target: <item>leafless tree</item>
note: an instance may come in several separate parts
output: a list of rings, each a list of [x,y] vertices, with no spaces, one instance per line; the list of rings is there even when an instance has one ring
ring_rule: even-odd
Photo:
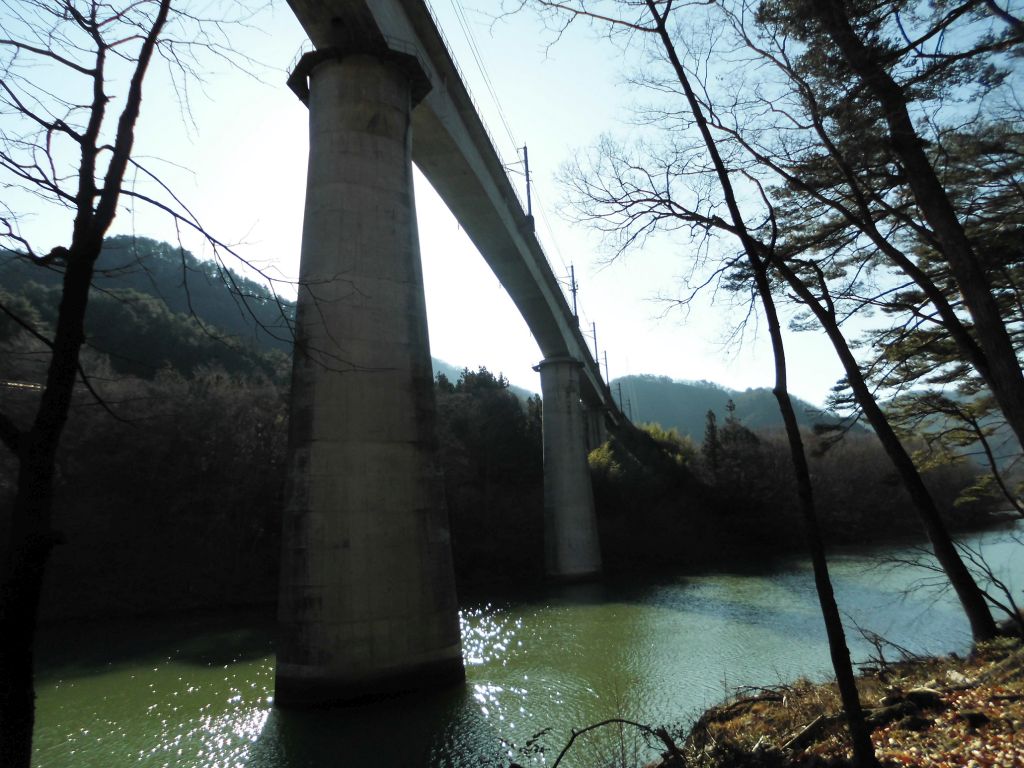
[[[609,207],[624,225],[617,232],[625,233],[624,246],[629,247],[651,229],[691,226],[700,231],[720,230],[739,241],[740,257],[726,265],[732,281],[746,285],[762,306],[775,360],[775,381],[773,389],[784,422],[817,592],[826,628],[831,656],[847,718],[856,763],[861,766],[877,765],[857,691],[840,615],[834,596],[817,515],[806,454],[788,387],[788,372],[781,324],[773,288],[773,269],[778,231],[772,220],[744,209],[739,184],[752,180],[721,148],[708,116],[714,110],[700,99],[690,70],[684,64],[670,25],[675,11],[693,4],[651,0],[599,4],[608,12],[599,12],[594,5],[584,2],[553,2],[538,0],[534,4],[551,18],[561,21],[560,30],[577,19],[597,21],[613,31],[650,36],[669,72],[665,80],[681,99],[683,106],[679,109],[691,131],[680,152],[677,144],[670,145],[668,164],[651,166],[622,161],[610,180],[600,175],[576,177],[585,188],[584,197],[593,201],[595,188],[600,191],[598,208]],[[670,188],[679,176],[695,182],[684,186],[689,200],[675,198]]]
[[[231,46],[229,30],[256,10],[245,3],[193,3],[188,0],[0,0],[0,181],[6,193],[0,208],[0,245],[9,255],[62,274],[61,300],[52,330],[37,329],[9,305],[0,309],[49,352],[34,413],[28,418],[0,412],[0,441],[17,459],[16,491],[11,506],[4,510],[9,529],[0,576],[0,763],[11,768],[29,768],[34,720],[33,646],[42,582],[51,551],[61,536],[52,528],[55,458],[77,385],[90,386],[81,364],[85,316],[97,262],[105,236],[120,210],[144,203],[170,216],[179,230],[190,229],[205,238],[219,256],[235,252],[212,235],[153,169],[142,162],[134,152],[146,81],[156,67],[164,63],[174,92],[187,116],[189,91],[213,59],[247,70],[253,62]],[[39,245],[25,226],[26,216],[43,213],[58,226],[70,225],[62,243]]]
[[[711,33],[694,18],[699,4],[655,4],[677,13],[669,40],[682,39],[688,54],[685,75],[698,85],[685,89],[674,64],[667,76],[655,64],[638,77],[663,98],[640,114],[645,124],[657,126],[665,135],[664,143],[629,149],[606,139],[587,161],[570,166],[567,176],[574,203],[587,221],[593,221],[615,237],[619,249],[634,247],[655,232],[684,228],[706,235],[714,230],[744,240],[744,248],[754,248],[767,262],[766,268],[778,282],[772,289],[787,288],[813,320],[806,326],[824,330],[836,350],[861,411],[871,423],[904,482],[935,551],[962,602],[977,640],[993,636],[996,628],[985,599],[958,554],[937,507],[907,451],[883,411],[842,327],[846,320],[861,309],[892,303],[892,286],[874,287],[870,281],[871,260],[880,250],[912,264],[877,228],[878,215],[871,209],[879,195],[866,199],[848,152],[866,152],[863,146],[840,148],[825,125],[838,122],[843,115],[825,118],[820,107],[821,90],[839,85],[813,84],[792,62],[786,41],[773,39],[771,28],[757,37],[747,31],[744,13],[749,3],[736,2],[727,9],[717,5]],[[743,236],[727,196],[707,184],[721,174],[695,138],[693,110],[675,105],[692,97],[703,112],[709,136],[721,146],[729,174],[745,186],[740,192],[749,222]],[[742,70],[730,69],[731,89],[715,91],[708,81],[707,57],[714,52],[717,65],[753,67],[753,75],[744,81]],[[543,2],[546,12],[594,13],[592,5]],[[822,167],[833,167],[852,192],[822,184]],[[735,262],[727,261],[718,270],[732,271],[731,282],[743,286],[744,274],[735,272]],[[780,71],[784,77],[769,86],[762,85],[766,69]],[[837,225],[819,224],[823,209],[836,215]],[[645,29],[633,16],[628,28],[634,34]],[[812,210],[807,221],[798,218],[806,206]],[[718,46],[709,52],[706,39],[712,39]],[[869,165],[862,173],[885,172]],[[775,3],[772,8],[789,8],[789,3]],[[637,4],[623,3],[632,12]]]

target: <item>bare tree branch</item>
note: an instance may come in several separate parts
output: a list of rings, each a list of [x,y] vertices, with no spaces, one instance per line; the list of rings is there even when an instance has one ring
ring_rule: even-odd
[[[37,47],[20,41],[5,39],[0,39],[0,45],[5,45],[13,47],[19,50],[25,50],[54,60],[63,65],[80,73],[91,77],[95,74],[93,70],[87,67],[82,66],[71,60],[60,55],[51,49]]]
[[[630,726],[639,730],[646,735],[655,737],[665,746],[667,753],[679,761],[684,759],[678,747],[668,734],[665,728],[654,728],[631,720],[620,718],[611,718],[592,724],[580,729],[574,729],[569,740],[552,764],[552,768],[557,768],[580,736],[593,731],[613,724]]]

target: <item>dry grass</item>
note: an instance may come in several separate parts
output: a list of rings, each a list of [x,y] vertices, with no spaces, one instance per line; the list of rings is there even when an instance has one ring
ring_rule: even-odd
[[[882,766],[926,766],[930,768],[1024,767],[1024,649],[1019,640],[1004,639],[985,645],[969,659],[950,658],[917,660],[880,666],[874,673],[858,679],[861,701],[871,717],[879,721],[872,737]],[[708,711],[695,725],[688,740],[689,764],[706,768],[785,768],[791,766],[848,766],[849,746],[838,693],[834,685],[801,682],[769,689],[741,691],[734,700]],[[908,693],[923,688],[933,692]]]

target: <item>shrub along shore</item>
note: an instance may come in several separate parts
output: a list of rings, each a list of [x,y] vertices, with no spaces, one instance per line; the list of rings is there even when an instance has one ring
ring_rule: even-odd
[[[878,656],[857,680],[858,689],[868,720],[877,757],[883,767],[916,766],[921,768],[1010,767],[1024,765],[1024,645],[1019,638],[1006,637],[981,645],[970,657],[908,658],[892,663]],[[652,765],[666,768],[778,768],[851,765],[851,754],[838,693],[834,684],[814,684],[801,679],[789,685],[739,691],[732,700],[706,710],[686,734],[678,735],[673,749]]]
[[[56,550],[43,608],[50,620],[165,614],[261,604],[270,613],[275,596],[287,418],[285,391],[278,378],[231,375],[218,368],[202,368],[189,377],[168,369],[149,379],[110,375],[93,380],[120,418],[114,419],[81,392],[60,459],[58,526],[66,542]],[[745,564],[800,551],[802,541],[777,442],[771,435],[725,436],[712,469],[707,455],[674,433],[652,427],[611,441],[590,456],[599,521],[608,571],[716,566],[729,554]],[[514,396],[504,379],[482,369],[438,382],[439,433],[460,589],[542,581],[542,523],[541,402]],[[862,700],[875,722],[874,740],[884,766],[1021,765],[1023,687],[1021,648],[1005,641],[981,648],[971,659],[913,659],[891,664],[883,660],[859,680]],[[799,681],[785,687],[739,692],[734,700],[708,710],[689,733],[669,736],[690,767],[845,765],[844,729],[835,687]],[[907,535],[914,527],[897,490],[881,471],[869,435],[860,435],[815,456],[815,472],[833,542],[880,542]],[[973,477],[964,466],[932,476],[952,525],[972,526],[992,520],[983,504],[955,506],[955,496]],[[30,407],[33,389],[7,389],[4,400]]]
[[[116,419],[85,390],[79,392],[58,461],[57,526],[64,542],[55,549],[43,609],[46,619],[142,615],[271,603],[275,598],[287,426],[286,390],[279,376],[229,374],[218,367],[202,367],[187,376],[168,368],[147,379],[124,375],[95,364],[93,383]],[[682,567],[694,571],[731,562],[748,566],[802,551],[803,541],[782,443],[772,434],[757,435],[726,419],[713,460],[689,441],[656,426],[609,441],[590,456],[604,560],[608,572]],[[504,378],[480,369],[464,372],[456,382],[438,377],[439,444],[445,476],[458,584],[463,591],[542,583],[543,483],[540,400],[516,397]],[[813,458],[813,467],[827,534],[833,543],[880,543],[919,535],[917,525],[869,433],[852,435]],[[985,503],[953,504],[958,492],[974,480],[970,466],[960,463],[929,474],[951,526],[974,528],[993,521]],[[31,409],[37,390],[4,388],[2,395],[8,410]],[[1,467],[0,478],[14,478],[13,465]]]

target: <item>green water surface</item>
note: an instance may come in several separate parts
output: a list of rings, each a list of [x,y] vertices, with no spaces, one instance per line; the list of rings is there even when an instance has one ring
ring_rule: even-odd
[[[524,765],[550,765],[573,729],[609,717],[626,717],[649,724],[683,724],[736,687],[776,684],[799,676],[826,677],[829,660],[808,564],[790,560],[766,572],[727,572],[553,588],[540,594],[464,604],[461,616],[467,683],[438,693],[398,697],[372,705],[309,713],[288,713],[273,709],[273,628],[266,619],[250,616],[53,627],[42,636],[35,762],[37,768],[207,767],[211,768],[311,768],[323,766],[479,766],[508,764],[511,756]],[[969,646],[969,630],[951,597],[930,591],[905,596],[903,591],[928,573],[878,566],[877,552],[840,554],[831,565],[854,656],[864,660],[873,649],[857,634],[856,625],[871,630],[916,653],[963,651]],[[641,764],[657,754],[632,732],[607,729],[583,741],[569,765]],[[1024,559],[1002,533],[973,537],[1019,592],[1024,585]]]

